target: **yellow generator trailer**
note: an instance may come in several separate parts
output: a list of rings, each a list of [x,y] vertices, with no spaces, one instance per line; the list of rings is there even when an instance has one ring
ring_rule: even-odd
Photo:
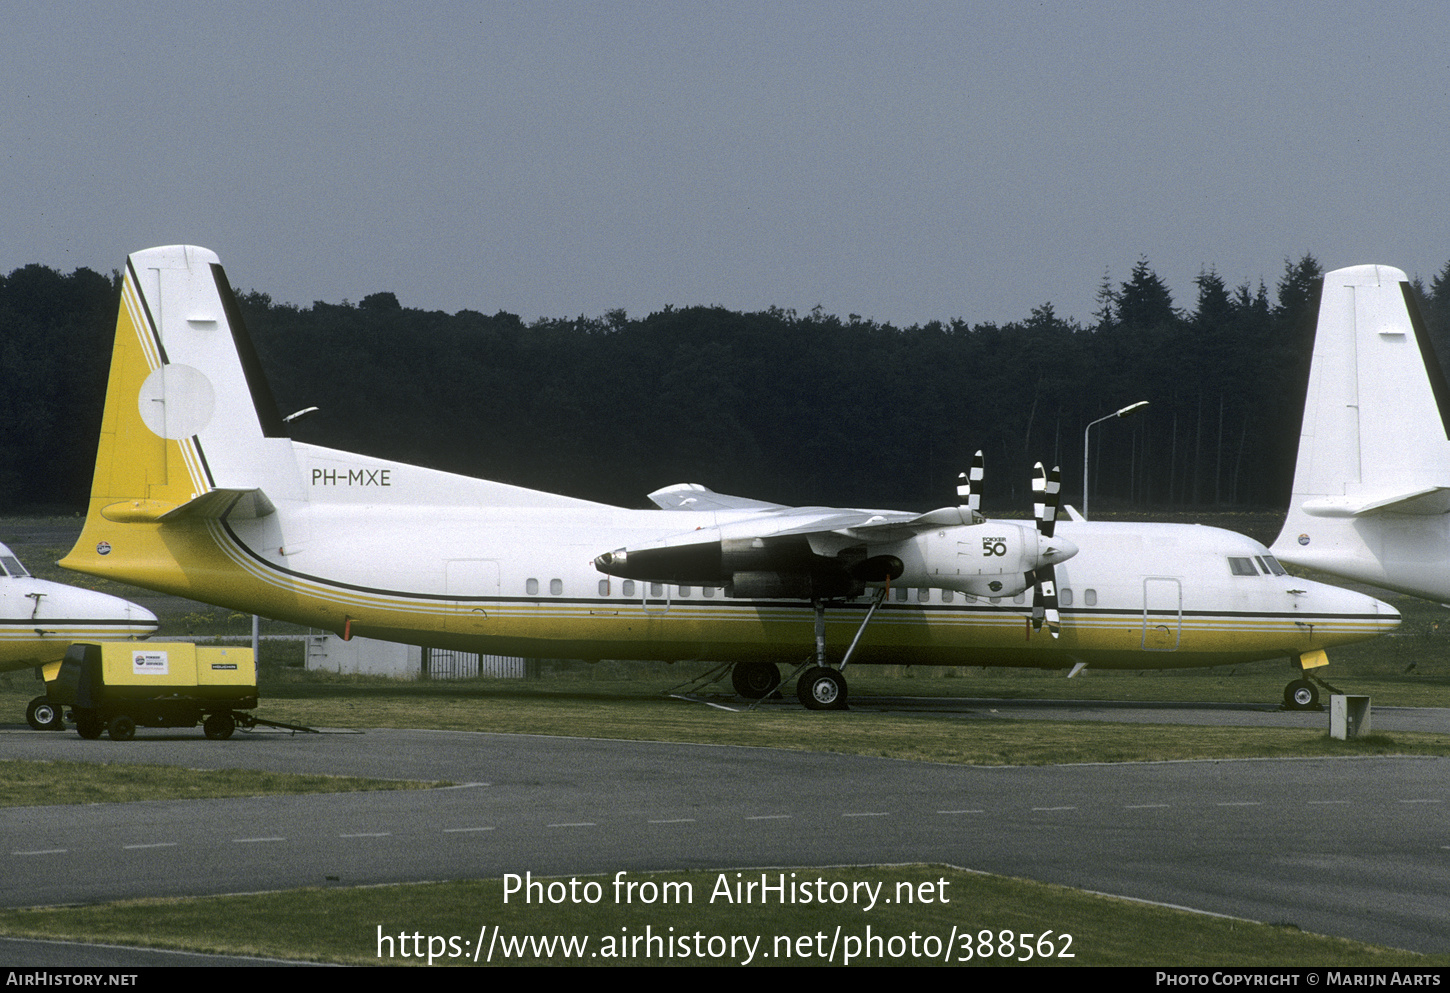
[[[81,737],[94,740],[106,731],[114,741],[132,739],[136,727],[192,728],[201,723],[208,739],[229,739],[238,723],[250,728],[256,720],[242,712],[258,706],[257,677],[254,653],[250,648],[198,646],[190,643],[131,643],[79,643],[71,645],[53,680],[47,682],[47,695],[53,703],[65,709]]]

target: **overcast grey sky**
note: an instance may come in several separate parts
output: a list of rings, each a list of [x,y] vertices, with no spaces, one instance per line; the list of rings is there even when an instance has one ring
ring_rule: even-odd
[[[669,305],[812,308],[906,324],[961,316],[972,322],[1019,320],[1044,301],[1085,322],[1105,272],[1119,282],[1144,255],[1184,307],[1194,303],[1193,277],[1213,266],[1230,285],[1278,281],[1286,260],[1311,252],[1327,267],[1379,261],[1431,279],[1450,258],[1446,203],[1450,182],[1450,3],[1438,2],[1314,3],[788,3],[322,3],[133,3],[3,3],[0,68],[6,107],[0,192],[0,273],[30,262],[110,272],[134,249],[185,241],[217,250],[235,284],[303,305],[393,290],[405,306],[566,317],[623,307],[637,317]]]

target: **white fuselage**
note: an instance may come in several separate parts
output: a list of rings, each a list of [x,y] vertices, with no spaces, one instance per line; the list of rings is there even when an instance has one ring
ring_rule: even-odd
[[[72,642],[142,639],[156,631],[157,619],[150,611],[115,596],[34,578],[25,571],[8,547],[0,544],[0,672],[17,670],[59,661]]]

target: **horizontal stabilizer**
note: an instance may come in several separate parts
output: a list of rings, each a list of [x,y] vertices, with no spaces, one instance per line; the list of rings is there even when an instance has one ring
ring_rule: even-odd
[[[1351,497],[1323,497],[1307,500],[1302,505],[1303,511],[1310,516],[1334,518],[1342,517],[1346,518],[1382,513],[1391,513],[1429,516],[1450,513],[1450,487],[1432,486],[1415,491],[1390,495],[1361,494]]]
[[[269,516],[276,508],[260,489],[216,489],[196,497],[184,504],[178,505],[156,500],[134,500],[118,502],[104,507],[101,512],[105,519],[118,523],[172,523],[183,520],[219,519],[229,517],[236,519],[254,519]]]

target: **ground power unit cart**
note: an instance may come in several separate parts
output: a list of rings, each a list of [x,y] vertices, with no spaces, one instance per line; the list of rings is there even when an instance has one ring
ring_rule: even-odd
[[[81,738],[94,739],[106,731],[114,741],[133,738],[136,727],[193,728],[200,722],[208,739],[227,739],[239,724],[249,728],[257,722],[247,711],[258,706],[257,675],[254,654],[250,648],[201,646],[180,642],[176,643],[149,643],[142,647],[132,643],[75,644],[70,647],[53,681],[47,682],[47,695],[54,704],[66,709]]]

